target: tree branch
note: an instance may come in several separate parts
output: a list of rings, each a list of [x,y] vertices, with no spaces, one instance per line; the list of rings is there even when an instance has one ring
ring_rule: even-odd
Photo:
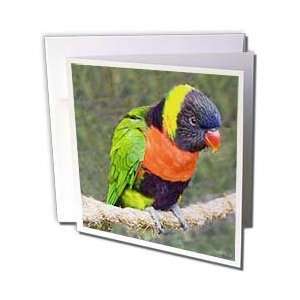
[[[112,224],[123,224],[136,231],[143,230],[151,230],[155,232],[157,231],[153,220],[148,212],[130,208],[122,208],[106,204],[93,198],[82,195],[83,205],[83,221],[86,226],[93,228],[110,230]],[[182,208],[182,213],[188,224],[191,228],[196,227],[200,228],[213,221],[216,220],[224,219],[235,212],[235,200],[236,196],[234,193],[226,196],[215,199],[205,203],[201,203],[201,202]],[[181,230],[180,224],[171,212],[164,211],[160,211],[159,214],[162,225],[166,230]]]

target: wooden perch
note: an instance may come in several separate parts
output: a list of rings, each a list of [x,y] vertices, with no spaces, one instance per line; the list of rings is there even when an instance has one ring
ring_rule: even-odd
[[[156,228],[152,218],[148,212],[130,208],[122,208],[106,204],[91,197],[87,197],[83,195],[82,197],[83,203],[83,221],[86,226],[93,228],[104,229],[109,230],[112,224],[123,224],[136,231],[141,230],[151,230],[156,233]],[[235,200],[236,196],[234,193],[226,196],[215,199],[205,203],[196,203],[183,208],[182,212],[188,224],[191,228],[196,227],[200,228],[213,221],[224,219],[235,212]],[[161,222],[163,227],[168,230],[181,230],[180,224],[171,212],[161,211],[159,213]]]

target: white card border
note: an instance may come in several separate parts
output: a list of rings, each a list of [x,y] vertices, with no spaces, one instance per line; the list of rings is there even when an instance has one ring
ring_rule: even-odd
[[[242,268],[242,240],[243,236],[242,217],[242,196],[243,162],[243,105],[244,83],[244,71],[236,70],[220,69],[176,66],[159,65],[139,63],[110,61],[95,59],[71,58],[66,58],[69,94],[69,98],[72,102],[71,123],[72,145],[73,155],[72,155],[74,170],[77,174],[78,179],[74,184],[76,190],[80,192],[76,198],[77,205],[77,230],[83,233],[106,238],[144,247],[193,258],[238,268]],[[83,226],[82,217],[82,205],[78,158],[76,131],[73,88],[71,64],[87,65],[137,69],[152,70],[207,74],[235,76],[239,77],[238,90],[237,128],[237,151],[236,190],[235,234],[235,260],[225,259],[195,252],[142,240],[113,233],[90,228]]]

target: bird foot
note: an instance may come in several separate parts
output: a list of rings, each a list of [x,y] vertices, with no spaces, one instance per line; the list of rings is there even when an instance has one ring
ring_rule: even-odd
[[[189,228],[189,226],[185,219],[179,206],[176,202],[175,204],[170,207],[170,209],[174,215],[178,220],[181,225],[182,229],[185,231],[187,231]]]
[[[146,211],[148,211],[152,218],[155,224],[156,229],[159,234],[165,233],[165,229],[162,226],[158,212],[152,207],[148,207],[147,209],[146,207]]]

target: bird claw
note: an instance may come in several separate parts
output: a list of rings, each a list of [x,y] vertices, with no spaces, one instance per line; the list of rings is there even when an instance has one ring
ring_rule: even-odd
[[[166,232],[166,230],[161,226],[157,226],[157,230],[158,234],[165,234]]]
[[[173,204],[175,205],[172,205],[170,209],[174,215],[178,220],[183,230],[186,231],[189,229],[189,225],[188,224],[184,218],[182,214],[181,210],[177,203]]]
[[[189,226],[186,221],[182,223],[181,222],[181,226],[184,231],[187,231],[189,228]]]
[[[152,207],[145,208],[147,209],[145,210],[148,211],[151,216],[153,220],[158,234],[166,234],[167,232],[162,226],[162,224],[161,224],[158,212]],[[184,218],[182,214],[181,210],[177,203],[170,207],[170,209],[174,215],[178,220],[183,230],[186,231],[189,229],[189,225],[188,224]]]
[[[149,207],[145,209],[148,211],[152,218],[154,222],[156,229],[159,235],[160,234],[164,234],[166,232],[164,228],[162,226],[160,221],[159,216],[156,210],[152,207]]]

